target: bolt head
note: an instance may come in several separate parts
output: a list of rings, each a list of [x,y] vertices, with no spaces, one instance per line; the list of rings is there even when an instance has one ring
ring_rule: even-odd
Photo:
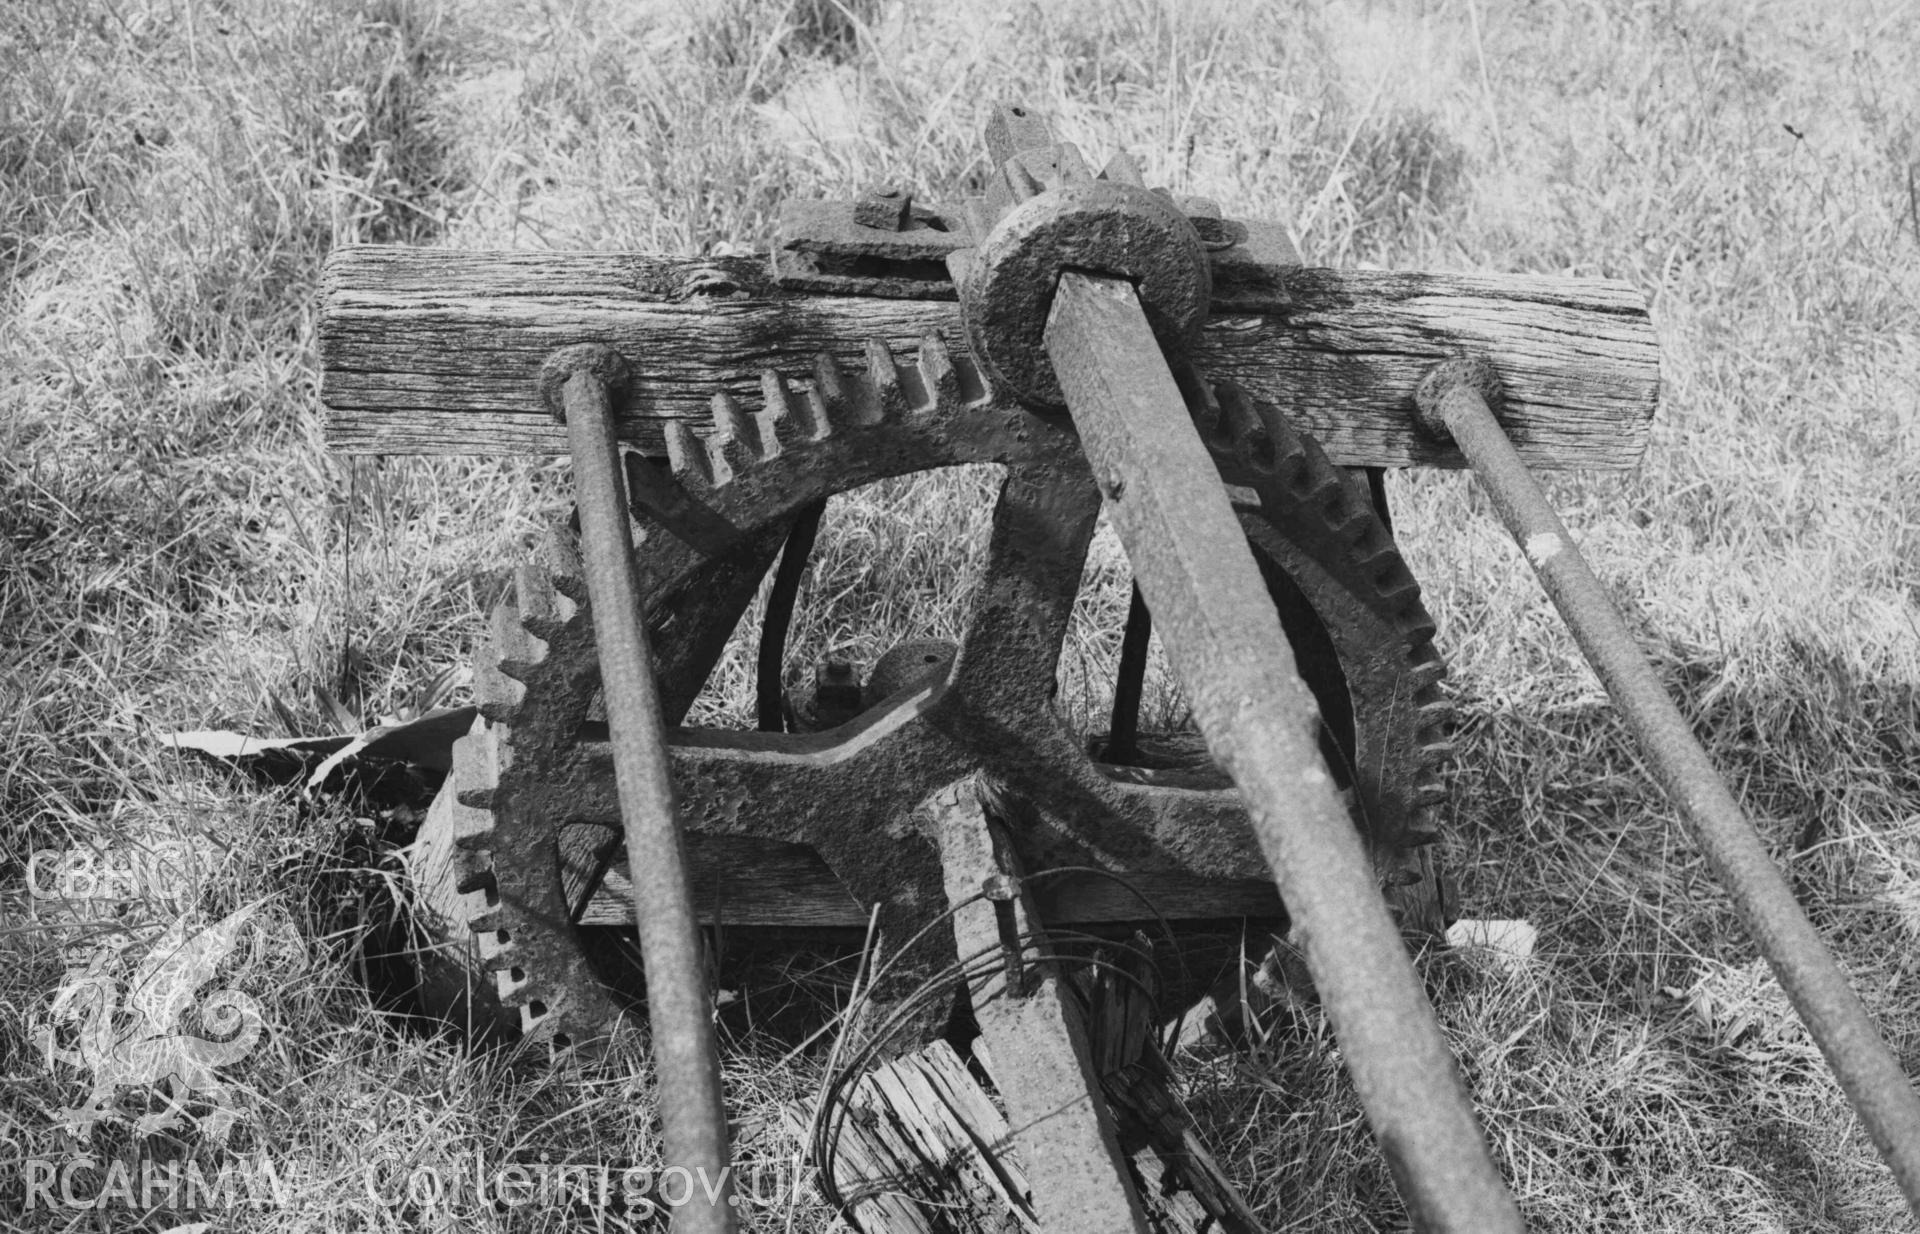
[[[1416,419],[1421,428],[1438,441],[1451,442],[1453,435],[1444,415],[1444,405],[1449,395],[1460,389],[1470,389],[1478,393],[1489,409],[1498,415],[1503,408],[1504,388],[1498,372],[1491,362],[1477,355],[1459,355],[1436,365],[1427,372],[1416,388],[1414,395]]]
[[[557,420],[565,421],[564,391],[568,382],[577,374],[586,373],[603,383],[612,394],[622,391],[631,381],[631,368],[622,353],[610,346],[598,342],[563,347],[551,354],[543,364],[537,379],[537,386],[541,401]]]
[[[861,684],[852,662],[837,658],[823,661],[816,666],[814,681],[814,707],[818,712],[831,714],[840,718],[849,718],[860,709],[862,699]]]

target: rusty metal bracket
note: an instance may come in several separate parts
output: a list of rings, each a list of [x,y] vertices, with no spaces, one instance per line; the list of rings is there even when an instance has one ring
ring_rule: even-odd
[[[788,202],[780,210],[780,246],[774,250],[774,279],[786,290],[819,296],[872,296],[884,299],[957,299],[947,261],[955,252],[978,247],[1001,216],[1040,186],[1072,172],[1076,154],[1060,155],[1043,121],[1003,123],[1010,107],[1000,107],[989,125],[988,151],[996,170],[986,198],[971,198],[951,207],[932,207],[899,188],[885,188],[849,202]],[[1286,274],[1300,265],[1300,256],[1283,224],[1222,218],[1218,204],[1209,200],[1157,194],[1165,203],[1165,212],[1187,221],[1206,256],[1206,279],[1213,293],[1201,303],[1209,313],[1268,313],[1286,305]],[[1140,186],[1140,174],[1130,158],[1120,155],[1108,163],[1099,184]],[[1147,243],[1128,240],[1122,245],[1138,257],[1150,257]],[[1010,176],[1005,161],[1025,154]]]

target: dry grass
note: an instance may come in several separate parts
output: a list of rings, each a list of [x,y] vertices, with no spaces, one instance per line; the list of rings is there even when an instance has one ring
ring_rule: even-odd
[[[262,927],[223,973],[263,1004],[268,1042],[232,1071],[251,1114],[233,1142],[316,1184],[296,1206],[235,1214],[236,1229],[440,1229],[446,1214],[368,1196],[363,1180],[461,1160],[653,1160],[644,1050],[627,1048],[599,1070],[558,1072],[407,1035],[368,1004],[344,940],[380,878],[376,820],[271,794],[161,754],[154,733],[173,728],[324,729],[321,688],[364,717],[387,713],[468,654],[501,579],[561,497],[560,470],[516,461],[339,461],[319,447],[310,336],[314,278],[327,247],[350,240],[703,251],[764,246],[780,200],[899,179],[932,193],[973,176],[984,105],[1021,96],[1098,155],[1130,148],[1152,179],[1290,224],[1321,262],[1614,275],[1647,292],[1665,344],[1666,396],[1652,451],[1634,475],[1560,479],[1554,493],[1903,1058],[1920,1053],[1920,1000],[1908,961],[1920,936],[1920,574],[1920,65],[1920,18],[1899,4],[1584,6],[1096,3],[911,5],[864,0],[730,0],[714,6],[494,0],[44,0],[0,16],[0,648],[0,858],[8,916],[0,958],[0,1160],[69,1155],[47,1114],[80,1096],[72,1073],[49,1074],[32,1042],[79,932],[28,914],[21,885],[28,853],[76,844],[193,845],[201,875],[116,918],[123,943],[190,907],[208,920],[267,895]],[[1827,1075],[1473,486],[1455,475],[1396,479],[1397,522],[1440,625],[1465,719],[1447,852],[1471,916],[1529,918],[1543,942],[1517,973],[1456,953],[1422,962],[1504,1168],[1538,1229],[1900,1229],[1899,1200]],[[1403,1220],[1320,1021],[1309,1012],[1278,1023],[1264,1048],[1187,1060],[1193,1095],[1230,1170],[1276,1229],[1396,1228]],[[836,511],[799,639],[869,657],[902,634],[951,630],[982,531],[975,480],[917,482]],[[817,1081],[818,1062],[745,1036],[727,1059],[748,1155],[789,1153],[767,1112]],[[1112,653],[1125,567],[1103,542],[1072,671],[1097,681]],[[91,1215],[18,1209],[23,1187],[0,1173],[0,1213],[27,1229],[79,1228]],[[221,1150],[190,1134],[139,1147],[108,1126],[100,1149],[217,1161]],[[512,1229],[565,1229],[586,1217],[539,1205],[466,1217]],[[748,676],[735,648],[709,704],[738,712]],[[173,1213],[103,1212],[101,1228],[167,1229]],[[829,998],[827,976],[796,972],[767,988]]]

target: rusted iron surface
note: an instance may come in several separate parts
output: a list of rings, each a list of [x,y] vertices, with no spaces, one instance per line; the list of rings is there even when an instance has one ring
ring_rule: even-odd
[[[1021,190],[1037,194],[1014,206],[965,262],[952,261],[962,293],[962,312],[974,352],[996,381],[1025,403],[1054,410],[1065,404],[1041,337],[1055,279],[1068,268],[1102,269],[1139,284],[1157,346],[1177,356],[1188,352],[1211,299],[1210,269],[1191,223],[1166,199],[1140,186],[1072,178],[1041,195],[1041,178],[1022,174]]]
[[[610,406],[610,389],[625,378],[624,364],[613,352],[577,350],[557,356],[551,371],[562,388],[553,405],[568,426],[580,524],[584,573],[596,620],[596,641],[627,852],[642,857],[631,863],[633,906],[647,982],[650,1046],[658,1079],[656,1097],[661,1111],[664,1161],[702,1175],[701,1195],[676,1211],[672,1225],[688,1234],[728,1234],[736,1228],[728,1169],[728,1136],[700,936],[691,900],[684,848],[676,818],[657,689],[627,517],[628,504]]]
[[[1452,920],[1447,897],[1424,851],[1439,839],[1436,809],[1446,795],[1438,773],[1452,756],[1453,706],[1439,688],[1446,672],[1417,582],[1401,556],[1364,480],[1332,464],[1313,441],[1296,431],[1277,410],[1230,383],[1210,383],[1185,367],[1175,374],[1196,427],[1216,467],[1248,477],[1264,518],[1253,520],[1246,505],[1236,505],[1302,677],[1321,706],[1321,751],[1342,785],[1350,785],[1387,894],[1402,927],[1438,935]],[[1283,539],[1272,534],[1276,525],[1294,529]],[[1341,583],[1365,577],[1370,587]]]
[[[692,937],[693,913],[676,849],[673,894],[647,892],[674,789],[700,842],[815,856],[858,905],[876,905],[887,975],[874,992],[900,998],[983,950],[998,957],[971,974],[1012,1040],[1030,1042],[1001,1086],[1011,1105],[1077,1110],[1063,1167],[1039,1187],[1049,1228],[1137,1228],[1143,1217],[1100,1103],[1091,1058],[1048,962],[1028,954],[1034,907],[1012,866],[1081,866],[1172,881],[1242,883],[1266,865],[1274,871],[1386,1158],[1420,1228],[1494,1230],[1518,1225],[1380,893],[1384,886],[1402,924],[1437,931],[1448,909],[1426,853],[1449,719],[1427,617],[1365,478],[1345,473],[1288,422],[1331,372],[1344,462],[1406,462],[1392,441],[1418,440],[1400,377],[1480,319],[1417,278],[1383,275],[1358,298],[1299,268],[1279,229],[1225,219],[1216,204],[1147,189],[1133,160],[1117,156],[1098,177],[1034,115],[1012,108],[995,117],[987,195],[941,213],[894,189],[798,214],[775,275],[718,262],[670,286],[633,265],[593,312],[610,337],[708,321],[716,333],[671,329],[620,407],[606,354],[580,351],[540,388],[565,394],[580,467],[591,611],[508,611],[485,726],[467,744],[487,762],[462,799],[479,888],[495,896],[496,964],[564,949],[618,848],[609,834],[574,861],[553,820],[584,830],[625,818],[628,889],[644,926]],[[861,689],[850,665],[824,671],[804,716],[783,697],[785,623],[820,503],[849,487],[927,467],[986,462],[1003,467],[983,580],[959,644],[902,644]],[[1097,512],[1106,504],[1142,589],[1108,746],[1144,765],[1096,763],[1052,706],[1058,660]],[[684,715],[736,614],[786,542],[761,646],[760,732],[677,730],[663,749],[656,726]],[[1149,606],[1228,791],[1212,768],[1151,764],[1134,720]],[[1645,309],[1624,300],[1604,312],[1619,331],[1564,328],[1575,305],[1557,282],[1529,301],[1546,336],[1631,342]],[[634,561],[617,507],[619,418],[656,429],[669,466],[629,461],[629,499],[644,528]],[[1616,396],[1536,372],[1529,377],[1584,425],[1611,416]],[[1406,335],[1378,348],[1316,323],[1352,311]],[[938,297],[951,271],[972,356],[947,351],[951,311],[912,303]],[[560,1027],[602,1011],[589,990],[562,1015],[525,990],[526,1014]],[[689,372],[709,395],[697,420],[679,401]],[[586,718],[598,688],[607,695],[611,743]],[[1384,427],[1347,418],[1349,401],[1390,412]],[[972,785],[994,785],[993,835]],[[1319,359],[1276,362],[1299,335]],[[958,939],[928,930],[954,904]],[[885,321],[863,348],[847,324]],[[542,314],[532,334],[574,326]],[[488,306],[490,339],[511,336]],[[669,1003],[698,981],[663,985]]]
[[[1086,865],[1121,872],[1163,890],[1169,915],[1271,914],[1272,896],[1252,893],[1266,874],[1238,799],[1218,776],[1096,764],[1051,706],[1051,684],[1098,499],[1071,429],[994,400],[963,357],[928,342],[914,362],[875,350],[867,370],[823,369],[811,391],[767,380],[773,407],[727,409],[730,438],[676,438],[674,523],[649,522],[637,554],[668,722],[684,714],[740,610],[799,512],[837,491],[887,476],[955,462],[998,462],[1008,470],[990,536],[986,574],[956,668],[906,697],[877,669],[857,715],[820,733],[674,732],[671,753],[685,824],[719,853],[750,842],[788,862],[824,859],[845,890],[794,866],[803,887],[772,908],[784,920],[866,922],[864,905],[883,903],[884,936],[895,943],[913,934],[942,896],[932,841],[901,822],[928,792],[976,769],[989,769],[1036,804],[1019,842],[1031,866]],[[475,829],[469,857],[500,889],[488,922],[512,920],[515,953],[543,959],[522,966],[555,1028],[574,997],[586,1013],[570,1033],[589,1033],[610,1012],[580,961],[572,921],[617,918],[612,890],[565,895],[553,819],[610,825],[619,821],[606,746],[594,740],[588,712],[597,682],[590,611],[535,616],[538,638],[513,611],[496,618],[496,640],[517,647],[514,678],[493,670],[484,651],[479,682],[496,727],[480,740],[512,749],[492,826]],[[1402,816],[1392,779],[1418,767],[1429,784],[1436,757],[1414,700],[1439,676],[1430,627],[1397,554],[1359,551],[1350,521],[1326,522],[1325,505],[1345,475],[1300,453],[1306,488],[1273,495],[1285,524],[1250,498],[1237,515],[1269,570],[1272,593],[1303,586],[1320,623],[1339,635],[1332,652],[1368,669],[1324,681],[1330,708],[1352,696],[1355,732],[1342,739],[1358,768],[1353,799],[1388,883],[1408,856],[1395,837],[1422,829]],[[1125,919],[1128,897],[1049,885],[1042,894],[1082,920]],[[714,557],[673,533],[692,513],[742,547]],[[610,848],[582,826],[576,887],[598,884]],[[720,907],[704,893],[699,907],[719,920],[732,902],[752,899],[750,871],[733,869]],[[1431,900],[1408,924],[1439,920]],[[1411,612],[1411,624],[1396,625],[1378,613]],[[560,585],[578,589],[556,557]],[[911,986],[913,967],[901,965],[900,988]]]
[[[1626,721],[1659,783],[1680,813],[1891,1169],[1916,1217],[1920,1219],[1920,1099],[1742,811],[1539,486],[1510,443],[1493,410],[1499,400],[1499,375],[1485,361],[1459,358],[1437,367],[1419,391],[1421,422],[1451,438],[1465,453],[1498,512]]]
[[[902,192],[889,212],[884,200],[871,197],[855,201],[796,201],[785,204],[781,214],[782,243],[772,254],[773,273],[780,287],[790,291],[824,295],[853,295],[893,299],[953,300],[956,296],[943,264],[946,255],[970,243],[963,218],[921,205]],[[892,225],[873,225],[884,214]]]
[[[825,507],[824,500],[804,509],[794,522],[785,542],[764,611],[756,667],[756,715],[758,728],[764,731],[784,731],[786,726],[784,676],[786,642],[794,607]]]
[[[1318,754],[1316,705],[1297,674],[1280,625],[1234,515],[1131,286],[1123,281],[1070,271],[1061,275],[1045,338],[1093,473],[1209,748],[1239,789],[1295,925],[1365,1110],[1403,1197],[1420,1229],[1478,1232],[1521,1229],[1519,1214],[1493,1165],[1462,1081],[1374,881],[1356,830]]]
[[[870,191],[854,202],[853,222],[863,228],[882,231],[895,232],[907,229],[911,225],[912,196],[901,189],[888,187]]]
[[[853,202],[790,202],[782,209],[780,245],[773,254],[774,271],[782,288],[809,293],[951,300],[957,295],[943,263],[954,251],[976,246],[1001,216],[1032,193],[1023,189],[1055,179],[1080,156],[1069,146],[1064,154],[1041,117],[1022,108],[999,107],[990,116],[986,138],[992,175],[985,196],[943,210],[916,203],[903,190],[872,192]],[[1286,275],[1301,262],[1283,224],[1225,219],[1218,204],[1205,198],[1166,199],[1197,233],[1210,272],[1212,312],[1272,312],[1287,306]],[[1134,161],[1123,153],[1110,161],[1102,176],[1113,183],[1137,186],[1142,183]],[[1010,169],[1008,163],[1022,156],[1030,157]]]
[[[951,907],[955,948],[962,958],[1000,953],[1009,957],[1004,967],[992,963],[974,966],[969,983],[975,1016],[996,1060],[1003,1066],[1001,1091],[1014,1144],[1021,1150],[1040,1228],[1069,1234],[1144,1234],[1148,1227],[1092,1062],[1083,1016],[1054,966],[1043,958],[1052,950],[1009,866],[1006,842],[996,843],[976,779],[971,776],[935,791],[922,808],[922,815],[938,838],[946,904]],[[1029,947],[1036,954],[1031,970],[1019,957]],[[982,889],[991,884],[1006,890],[998,899]]]
[[[1097,180],[1075,145],[1049,141],[1046,125],[1026,109],[1001,107],[989,122],[988,145],[995,167],[985,198],[968,201],[973,247],[949,256],[971,349],[992,382],[1031,407],[1058,410],[1065,405],[1043,337],[1049,304],[1063,270],[1094,270],[1135,283],[1159,350],[1174,356],[1185,356],[1212,304],[1211,268],[1198,232],[1169,195],[1146,189],[1131,158],[1117,157]]]

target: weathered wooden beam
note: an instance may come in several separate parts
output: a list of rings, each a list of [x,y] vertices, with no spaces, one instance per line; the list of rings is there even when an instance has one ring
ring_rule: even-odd
[[[625,253],[480,252],[364,246],[337,250],[326,264],[320,317],[321,393],[330,445],[355,453],[563,453],[566,431],[546,414],[534,387],[541,364],[557,347],[584,342],[609,343],[627,356],[638,378],[618,410],[621,436],[647,452],[663,452],[664,422],[680,418],[707,429],[711,396],[722,389],[757,407],[761,370],[772,368],[804,387],[817,353],[828,352],[850,369],[862,365],[864,340],[882,339],[906,357],[928,331],[963,339],[954,302],[791,294],[774,285],[764,258],[688,259]],[[1633,467],[1644,449],[1659,390],[1658,347],[1642,295],[1623,281],[1514,275],[1428,274],[1301,268],[1286,275],[1283,302],[1213,315],[1194,358],[1209,377],[1234,379],[1278,406],[1344,465],[1463,465],[1458,453],[1414,431],[1414,386],[1434,361],[1466,349],[1490,358],[1506,380],[1506,425],[1529,463],[1547,468],[1616,469]]]

